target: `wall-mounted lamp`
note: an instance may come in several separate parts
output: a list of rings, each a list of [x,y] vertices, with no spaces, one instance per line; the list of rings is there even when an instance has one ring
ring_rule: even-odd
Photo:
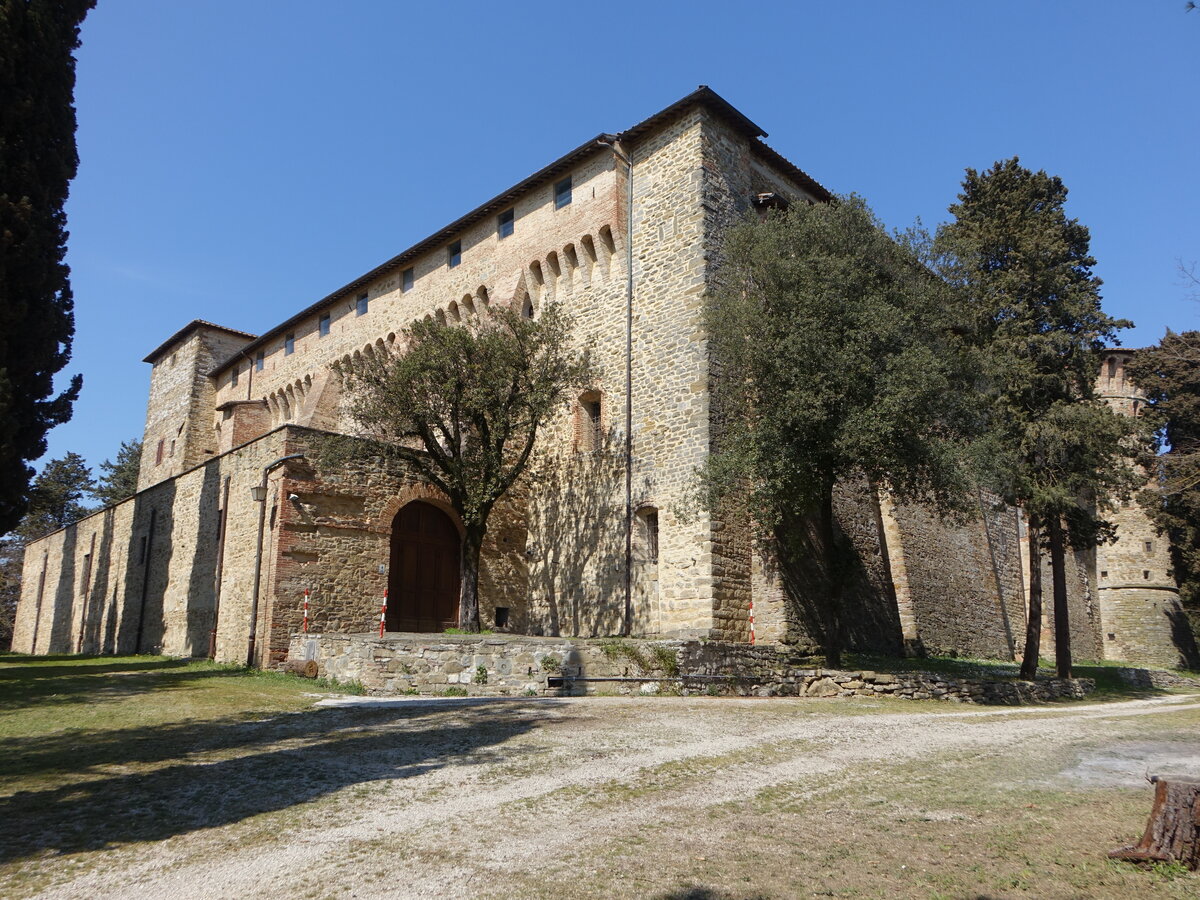
[[[267,495],[267,486],[263,484],[252,486],[250,490],[252,498],[254,502],[265,502]]]
[[[296,503],[300,501],[300,496],[294,493],[289,493],[288,498],[287,498],[289,502]]]

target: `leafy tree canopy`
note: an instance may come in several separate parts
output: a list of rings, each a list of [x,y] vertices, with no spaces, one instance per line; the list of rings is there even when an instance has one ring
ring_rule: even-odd
[[[64,391],[54,394],[53,376],[68,363],[74,329],[73,303],[65,257],[67,234],[63,207],[78,164],[75,141],[76,124],[73,95],[79,27],[95,0],[0,0],[0,177],[0,420],[5,424],[0,435],[0,534],[15,527],[26,508],[32,468],[27,464],[46,452],[45,432],[68,419],[81,386],[81,377],[73,377]]]
[[[841,582],[845,549],[835,540],[832,507],[834,486],[843,479],[865,478],[888,489],[900,499],[920,499],[948,508],[964,496],[969,484],[961,462],[963,437],[970,425],[969,358],[954,333],[954,312],[943,283],[929,273],[909,250],[889,237],[860,198],[849,197],[832,204],[798,204],[783,214],[733,227],[726,234],[721,288],[711,300],[707,317],[716,385],[713,403],[718,436],[706,473],[712,506],[736,497],[747,499],[752,517],[785,560],[805,554],[806,534],[815,529],[826,581],[812,622],[832,666],[841,649]]]
[[[534,319],[503,308],[488,310],[459,324],[445,325],[432,320],[414,321],[397,342],[404,350],[371,354],[342,370],[351,416],[359,424],[358,436],[372,439],[375,451],[402,464],[406,470],[441,490],[458,515],[465,531],[461,573],[460,628],[479,630],[478,579],[479,552],[492,509],[523,475],[542,429],[589,378],[589,355],[571,342],[572,319],[551,303]],[[360,442],[330,439],[321,453],[322,466],[336,466],[364,452]]]

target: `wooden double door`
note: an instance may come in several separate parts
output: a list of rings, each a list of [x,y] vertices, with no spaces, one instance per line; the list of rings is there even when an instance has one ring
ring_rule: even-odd
[[[417,501],[404,506],[393,519],[388,585],[387,630],[409,632],[439,632],[458,625],[460,542],[458,530],[447,514],[431,504]]]

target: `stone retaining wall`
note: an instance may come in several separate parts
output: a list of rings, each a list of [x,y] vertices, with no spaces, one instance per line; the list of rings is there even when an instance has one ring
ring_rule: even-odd
[[[1095,689],[1092,679],[1049,679],[1033,682],[955,678],[933,673],[889,673],[836,671],[795,665],[786,653],[773,647],[694,641],[579,640],[503,635],[477,637],[462,635],[300,635],[292,637],[289,660],[317,660],[319,676],[343,683],[358,682],[369,692],[384,694],[483,695],[578,695],[602,693],[731,694],[745,696],[857,697],[946,700],[987,704],[1015,704],[1084,697]]]

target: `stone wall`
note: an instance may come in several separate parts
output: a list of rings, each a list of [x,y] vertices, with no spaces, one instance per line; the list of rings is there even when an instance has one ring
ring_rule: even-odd
[[[759,696],[856,697],[941,700],[987,704],[1015,704],[1084,697],[1095,688],[1091,679],[1048,679],[1032,682],[956,678],[930,673],[848,672],[798,667],[779,649],[735,643],[688,641],[575,640],[498,635],[486,637],[446,636],[297,635],[291,640],[289,660],[316,660],[319,676],[343,683],[357,683],[373,693],[491,696],[632,693],[734,694]]]

